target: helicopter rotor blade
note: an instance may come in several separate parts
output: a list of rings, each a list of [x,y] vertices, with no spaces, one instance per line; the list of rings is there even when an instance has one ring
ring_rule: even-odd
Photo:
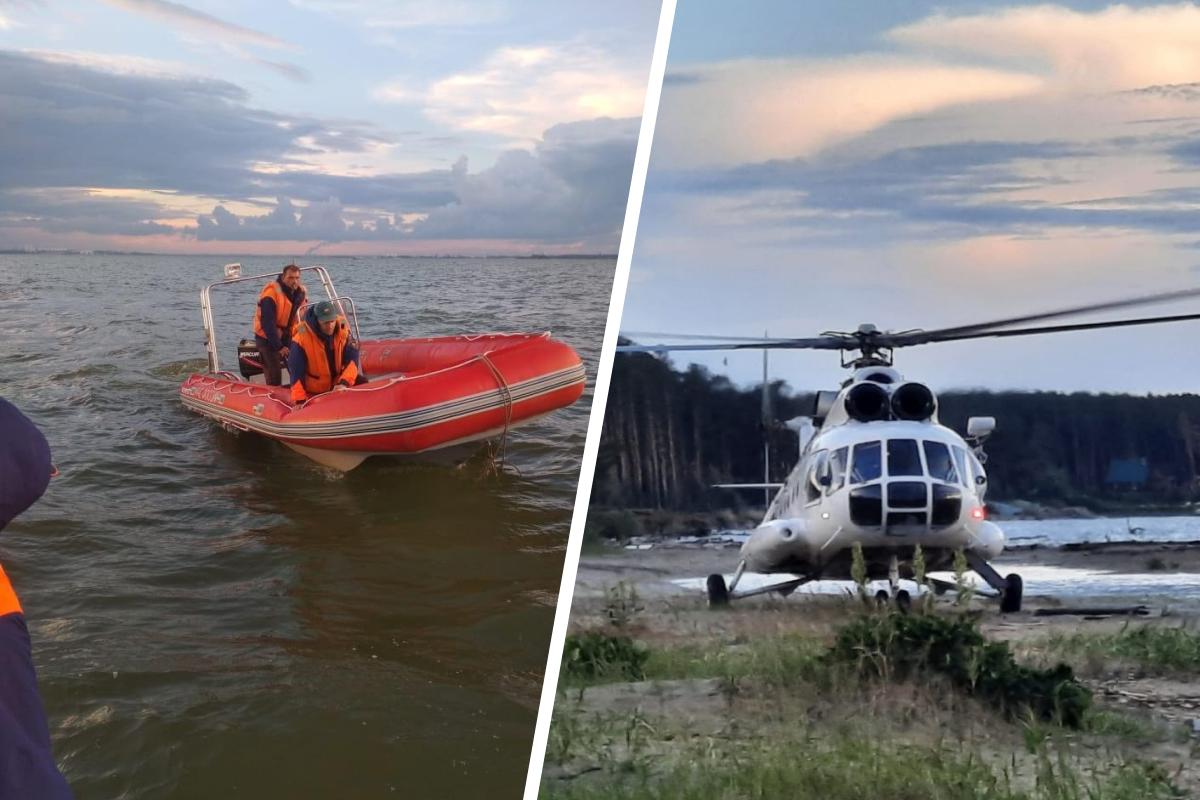
[[[1111,328],[1200,320],[1200,313],[1192,314],[1154,317],[1071,324],[967,333],[940,337],[934,341],[940,342],[995,337],[1009,337]]]
[[[1055,319],[1089,313],[1116,310],[1180,300],[1200,296],[1200,288],[1194,288],[1160,293],[1122,300],[1102,302],[1045,312],[1024,315],[965,325],[929,330],[908,331],[896,334],[882,334],[875,340],[878,345],[892,347],[902,347],[941,341],[948,341],[972,338],[974,334],[989,335],[990,331],[1020,324]],[[1027,329],[1033,332],[1055,332],[1057,326],[1045,330]],[[1068,327],[1063,330],[1082,330],[1087,328]]]
[[[710,342],[778,342],[782,343],[795,341],[787,338],[769,337],[728,336],[716,334],[697,334],[639,331],[620,331],[620,337],[634,339],[657,338],[676,340],[694,340]]]
[[[664,353],[674,351],[707,351],[730,350],[775,349],[797,349],[834,350],[851,349],[856,346],[856,341],[838,337],[819,337],[799,339],[749,339],[744,342],[708,342],[696,344],[658,344],[646,345],[634,344],[617,346],[615,351],[627,353]]]

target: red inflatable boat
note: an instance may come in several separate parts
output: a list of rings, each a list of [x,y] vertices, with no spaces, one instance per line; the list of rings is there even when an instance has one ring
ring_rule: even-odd
[[[299,408],[294,407],[287,387],[265,387],[250,358],[242,358],[242,376],[217,369],[208,290],[202,291],[202,304],[209,341],[210,372],[190,375],[179,389],[184,406],[233,429],[255,432],[274,439],[324,465],[350,471],[371,454],[420,454],[505,435],[510,429],[573,403],[582,395],[586,376],[579,356],[567,345],[551,338],[549,333],[503,333],[412,339],[360,340],[361,370],[370,378],[367,384],[316,396]],[[350,298],[338,298],[324,269],[315,267],[331,298],[353,313]],[[234,278],[222,282],[269,280],[273,275]]]

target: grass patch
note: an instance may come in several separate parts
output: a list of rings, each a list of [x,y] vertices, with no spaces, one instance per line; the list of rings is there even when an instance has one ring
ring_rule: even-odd
[[[943,674],[958,688],[998,708],[1012,718],[1021,718],[1031,714],[1040,719],[1053,721],[1078,729],[1091,702],[1091,692],[1076,680],[1070,667],[1062,663],[1050,669],[1038,669],[1018,664],[1005,643],[986,641],[974,620],[964,616],[950,617],[923,615],[888,614],[879,616],[863,616],[840,628],[829,654],[830,661],[854,665],[861,675],[888,680],[904,680],[931,671]]]
[[[1181,673],[1200,674],[1200,635],[1181,627],[1167,627],[1159,625],[1142,625],[1132,626],[1127,624],[1114,634],[1059,634],[1048,637],[1044,649],[1058,657],[1071,656],[1083,659],[1091,671],[1100,672],[1113,665],[1114,660],[1133,664],[1147,672],[1155,674]]]
[[[540,797],[567,800],[614,798],[622,800],[710,800],[717,797],[756,800],[771,798],[854,800],[877,797],[946,800],[1170,800],[1184,796],[1160,766],[1137,761],[1112,764],[1102,770],[1084,770],[1065,757],[1042,749],[1035,760],[1034,775],[1019,777],[1005,768],[998,769],[972,754],[962,754],[949,747],[898,746],[853,739],[830,740],[822,737],[799,741],[762,743],[750,753],[715,750],[710,742],[665,766],[651,759],[627,763],[621,772],[605,774],[605,782],[585,781],[570,785],[545,781]]]
[[[750,679],[765,686],[784,687],[812,681],[823,667],[821,659],[825,648],[819,641],[803,636],[775,636],[733,645],[716,644],[705,646],[695,645],[656,649],[651,652],[645,666],[646,678],[660,680],[718,678],[734,683]]]
[[[1092,708],[1084,715],[1082,730],[1090,734],[1120,738],[1142,743],[1160,741],[1166,738],[1162,730],[1147,720],[1128,714],[1106,709]]]
[[[562,669],[563,682],[569,685],[583,685],[608,681],[639,681],[645,678],[644,666],[649,656],[649,651],[628,636],[612,635],[598,631],[590,631],[568,636],[564,646]]]

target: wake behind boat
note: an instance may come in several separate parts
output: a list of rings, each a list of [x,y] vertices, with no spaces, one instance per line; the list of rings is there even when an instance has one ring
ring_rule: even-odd
[[[271,274],[242,278],[233,264],[226,268],[227,279],[202,289],[201,300],[209,359],[209,372],[189,375],[179,390],[184,406],[235,430],[257,433],[276,440],[319,463],[346,472],[371,455],[418,455],[507,435],[507,431],[569,405],[581,396],[586,378],[581,360],[572,348],[547,333],[494,333],[410,339],[358,340],[362,371],[371,378],[367,384],[317,395],[301,406],[294,404],[287,386],[265,386],[261,369],[245,341],[239,348],[240,375],[220,370],[212,313],[211,290],[218,286],[274,278]],[[327,295],[349,321],[356,339],[359,326],[352,298],[338,296],[324,267],[308,267],[301,271],[316,273]]]

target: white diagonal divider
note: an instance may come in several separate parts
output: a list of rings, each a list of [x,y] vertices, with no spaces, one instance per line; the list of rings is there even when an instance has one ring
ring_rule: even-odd
[[[574,588],[604,417],[609,386],[643,196],[677,0],[663,0],[648,80],[624,223],[615,270],[608,317],[597,372],[575,503],[547,660],[523,800],[536,800],[539,790]]]

